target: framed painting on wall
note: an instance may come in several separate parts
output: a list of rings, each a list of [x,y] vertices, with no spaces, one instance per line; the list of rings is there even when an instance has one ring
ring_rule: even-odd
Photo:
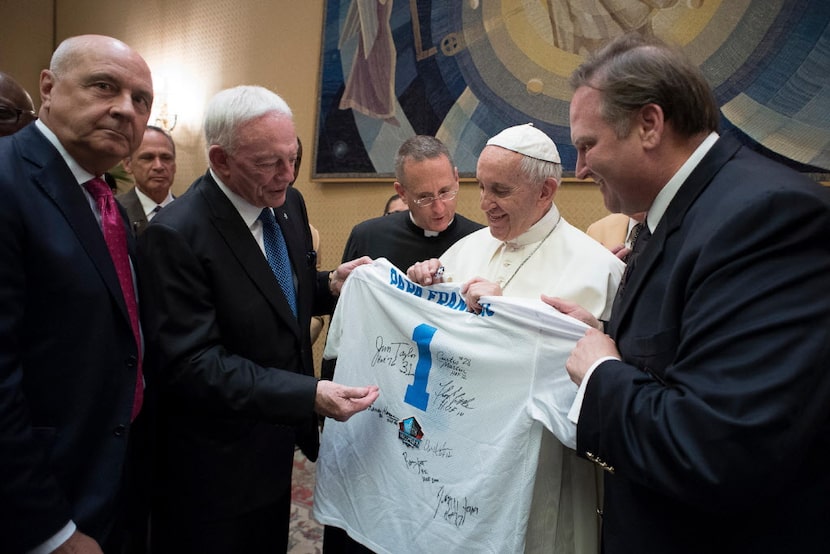
[[[474,177],[476,160],[487,139],[508,126],[531,122],[551,136],[560,149],[566,175],[572,175],[577,154],[570,142],[568,123],[570,92],[566,79],[586,55],[608,39],[628,31],[648,32],[681,45],[702,69],[712,85],[722,111],[723,132],[734,134],[747,144],[805,172],[824,174],[830,170],[830,3],[822,0],[513,0],[326,0],[313,176],[316,181],[387,180],[394,174],[394,156],[401,143],[414,134],[434,135],[447,144],[462,177]]]

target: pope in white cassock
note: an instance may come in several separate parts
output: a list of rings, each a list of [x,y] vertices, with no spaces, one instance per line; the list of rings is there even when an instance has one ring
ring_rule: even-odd
[[[538,299],[541,294],[578,302],[600,320],[607,320],[625,265],[597,242],[562,218],[553,201],[562,174],[561,161],[555,144],[546,134],[529,124],[507,128],[488,141],[478,160],[477,173],[481,197],[480,206],[486,215],[489,227],[471,234],[457,242],[439,258],[414,264],[408,271],[408,278],[425,285],[433,284],[438,266],[444,267],[443,281],[461,283],[469,307],[480,311],[478,300],[481,296],[500,295]],[[592,463],[577,457],[575,451],[563,445],[547,430],[543,435],[527,533],[526,552],[548,552],[581,554],[599,551],[600,480]]]

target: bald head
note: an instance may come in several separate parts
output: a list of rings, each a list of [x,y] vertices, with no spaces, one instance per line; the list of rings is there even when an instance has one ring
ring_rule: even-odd
[[[100,35],[84,35],[65,39],[54,52],[49,69],[41,72],[40,89],[42,101],[40,116],[42,121],[56,136],[72,157],[87,171],[99,175],[113,167],[135,150],[142,141],[153,100],[152,80],[149,68],[143,58],[126,44],[114,38]]]
[[[15,133],[35,119],[34,105],[30,94],[12,77],[8,73],[0,72],[0,137]]]

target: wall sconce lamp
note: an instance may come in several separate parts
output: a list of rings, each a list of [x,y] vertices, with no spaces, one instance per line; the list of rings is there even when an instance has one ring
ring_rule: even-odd
[[[175,128],[177,121],[177,114],[169,114],[167,104],[165,101],[161,106],[155,120],[155,125],[163,129],[169,133]]]

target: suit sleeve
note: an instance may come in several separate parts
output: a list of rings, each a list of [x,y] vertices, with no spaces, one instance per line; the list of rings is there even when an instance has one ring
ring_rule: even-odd
[[[691,229],[661,254],[672,257],[671,246],[680,251],[673,266],[665,269],[661,286],[649,285],[635,301],[633,322],[649,317],[661,318],[657,334],[627,339],[621,349],[625,362],[607,361],[599,366],[588,382],[577,431],[578,452],[592,452],[615,468],[615,475],[707,509],[727,511],[749,507],[763,495],[775,494],[823,442],[825,451],[830,433],[830,379],[826,378],[830,350],[830,209],[811,195],[783,190],[745,201],[738,211],[704,228]],[[677,318],[665,317],[675,309]]]
[[[345,263],[363,255],[359,253],[359,249],[356,228],[353,228],[348,237],[343,253],[341,263]]]
[[[51,437],[46,429],[37,429],[33,427],[23,386],[24,379],[36,379],[34,375],[24,376],[25,361],[21,354],[26,340],[24,330],[27,324],[25,317],[27,294],[37,294],[27,289],[23,233],[23,224],[14,212],[21,210],[11,195],[3,191],[4,200],[0,204],[0,538],[3,552],[23,552],[38,545],[60,530],[71,519],[71,511],[64,495],[49,467],[48,452]]]

